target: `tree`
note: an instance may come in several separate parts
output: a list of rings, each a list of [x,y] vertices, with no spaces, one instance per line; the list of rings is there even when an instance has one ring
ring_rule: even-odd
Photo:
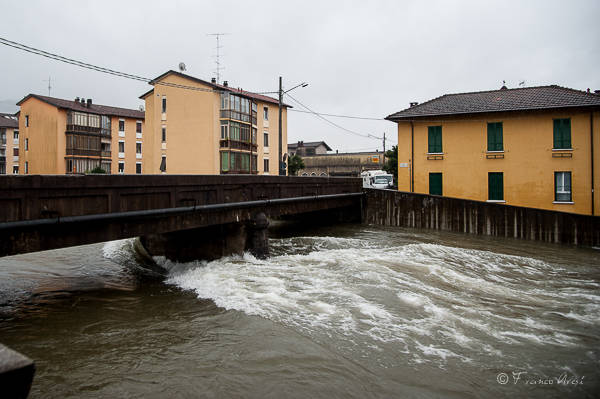
[[[305,168],[305,165],[303,160],[299,155],[295,154],[291,156],[290,156],[288,160],[288,169],[289,175],[291,175],[296,176],[298,171]]]
[[[398,150],[397,146],[393,146],[391,150],[386,151],[385,155],[386,161],[385,165],[383,166],[383,170],[393,175],[394,177],[394,185],[397,186],[398,178]]]
[[[106,171],[99,166],[97,166],[88,173],[95,174],[106,174]]]

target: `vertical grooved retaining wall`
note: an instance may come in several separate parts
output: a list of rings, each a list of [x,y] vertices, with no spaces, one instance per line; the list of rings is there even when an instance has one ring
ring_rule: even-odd
[[[587,246],[600,246],[600,216],[591,216],[477,201],[388,190],[365,189],[366,197],[364,203],[363,222],[377,225],[419,228],[441,230],[502,237],[510,237],[522,239]]]

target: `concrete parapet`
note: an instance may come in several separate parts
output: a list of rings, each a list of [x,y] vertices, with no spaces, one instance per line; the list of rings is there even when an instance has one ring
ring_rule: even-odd
[[[511,237],[521,239],[586,246],[600,246],[600,217],[514,206],[502,204],[388,190],[366,189],[366,195],[363,207],[363,222],[370,224],[431,229],[501,237]]]

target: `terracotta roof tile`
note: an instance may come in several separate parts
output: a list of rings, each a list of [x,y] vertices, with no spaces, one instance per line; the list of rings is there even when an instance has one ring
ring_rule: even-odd
[[[18,121],[17,117],[13,114],[0,113],[0,128],[18,128]]]
[[[442,96],[389,115],[385,118],[392,121],[406,120],[433,117],[492,112],[503,112],[581,107],[600,107],[600,96],[598,95],[555,85],[545,86],[465,93],[453,94],[447,94]]]
[[[68,100],[33,94],[28,95],[16,104],[21,105],[26,99],[33,97],[59,108],[101,115],[105,115],[123,117],[138,119],[144,119],[145,115],[144,111],[109,106],[93,104],[88,108],[87,106],[73,100]]]

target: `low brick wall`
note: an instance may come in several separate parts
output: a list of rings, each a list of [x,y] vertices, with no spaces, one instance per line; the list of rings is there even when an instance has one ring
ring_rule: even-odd
[[[600,217],[522,207],[493,203],[387,190],[365,189],[366,197],[363,206],[363,222],[370,224],[441,230],[502,237],[512,237],[522,239],[587,246],[600,246]]]

